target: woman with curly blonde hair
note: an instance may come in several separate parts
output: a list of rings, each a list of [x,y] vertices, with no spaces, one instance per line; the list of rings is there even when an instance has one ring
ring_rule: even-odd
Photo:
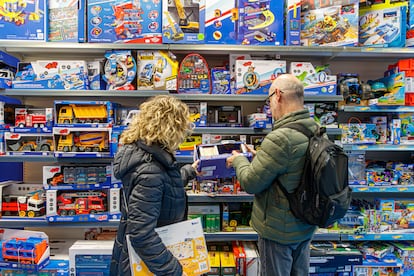
[[[120,141],[121,146],[114,159],[114,174],[116,178],[121,179],[123,184],[121,198],[121,219],[113,250],[110,275],[131,275],[126,236],[129,235],[132,247],[147,266],[151,272],[157,275],[183,275],[182,267],[179,262],[165,246],[156,232],[155,228],[181,221],[186,219],[187,201],[184,187],[187,182],[196,176],[197,162],[180,167],[175,158],[174,153],[178,147],[192,131],[192,127],[189,110],[187,105],[175,97],[166,95],[160,95],[152,98],[140,105],[140,112],[134,118],[128,127],[121,136]]]

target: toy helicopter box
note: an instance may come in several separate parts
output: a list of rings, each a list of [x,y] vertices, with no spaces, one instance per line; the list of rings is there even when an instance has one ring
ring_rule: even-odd
[[[172,0],[170,1],[162,1],[162,43],[204,43],[205,39],[205,12],[206,0]]]
[[[236,85],[236,94],[268,94],[268,90],[273,80],[280,74],[286,73],[286,61],[282,60],[236,60],[235,63]]]
[[[294,75],[301,81],[304,86],[304,95],[312,95],[335,96],[337,92],[337,75],[330,75],[327,66],[318,66],[314,67],[311,62],[290,62],[290,73]]]
[[[404,47],[406,39],[406,24],[407,2],[392,3],[388,0],[383,4],[375,4],[365,8],[361,8],[359,20],[359,46],[384,47]]]
[[[2,2],[0,10],[0,40],[19,40],[42,41],[42,42],[46,41],[46,24],[48,16],[46,6],[46,0],[34,0],[30,1],[26,0],[21,0],[17,1],[13,0],[6,0]]]
[[[234,150],[238,151],[251,160],[252,155],[247,149],[244,143],[240,142],[229,143],[205,144],[197,145],[194,154],[194,160],[200,160],[199,170],[204,173],[196,178],[201,180],[206,179],[210,179],[231,177],[236,175],[234,168],[228,168],[226,164],[226,159],[232,155],[232,151]]]
[[[176,56],[169,51],[138,51],[137,56],[137,90],[177,90],[177,82],[178,68],[179,64],[177,60],[176,61]]]
[[[19,63],[18,70],[12,84],[12,87],[18,89],[54,89],[77,90],[86,90],[88,86],[87,66],[86,61],[80,60],[39,60],[28,63]]]
[[[88,0],[87,9],[88,42],[109,43],[130,43],[153,44],[158,44],[162,43],[161,34],[161,30],[162,26],[161,21],[161,1],[148,1],[140,0],[136,1],[124,0],[109,0],[105,1],[97,0]]]
[[[358,30],[359,8],[359,4],[358,0],[350,0],[343,3],[323,8],[316,9],[312,9],[305,11],[302,8],[301,16],[302,20],[301,29],[301,46],[316,46],[320,45],[329,46],[356,46],[358,43]]]
[[[0,267],[6,269],[16,269],[37,271],[45,267],[49,263],[50,253],[49,241],[48,237],[44,232],[36,231],[9,229],[3,228],[0,237],[0,242],[2,246],[2,252],[0,256]],[[24,275],[29,275],[25,273]]]
[[[85,22],[86,10],[86,0],[63,1],[59,0],[48,0],[48,14],[49,14],[47,22],[47,41],[60,42],[86,42],[86,26]]]
[[[205,33],[205,44],[236,44],[235,35],[235,21],[238,15],[238,11],[234,1],[207,0],[206,3]]]

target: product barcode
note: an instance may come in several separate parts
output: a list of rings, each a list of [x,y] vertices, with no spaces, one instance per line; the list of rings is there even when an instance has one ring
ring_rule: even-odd
[[[207,263],[205,262],[201,262],[200,261],[199,266],[200,271],[204,271],[208,269]]]

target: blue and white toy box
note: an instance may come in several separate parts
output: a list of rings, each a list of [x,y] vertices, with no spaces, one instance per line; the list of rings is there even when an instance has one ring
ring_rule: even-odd
[[[282,60],[236,60],[235,64],[236,84],[235,93],[232,94],[268,94],[268,90],[273,80],[280,74],[286,73],[286,61]]]
[[[46,0],[11,0],[6,1],[2,1],[0,15],[0,40],[15,40],[46,41],[46,24],[48,16],[46,6]]]
[[[4,141],[5,139],[5,150],[7,155],[22,156],[48,156],[53,154],[54,147],[53,142],[53,138],[51,133],[21,133],[5,132]]]
[[[407,7],[407,2],[396,3],[390,4],[388,0],[383,4],[375,4],[365,8],[361,8],[359,19],[359,46],[382,47],[404,47],[406,41]]]
[[[305,95],[316,95],[331,96],[335,96],[337,92],[337,75],[330,75],[328,69],[327,71],[327,66],[318,66],[314,67],[311,62],[290,62],[290,73],[294,75],[301,81],[304,86],[304,91]]]
[[[194,160],[200,160],[198,170],[204,173],[200,176],[197,177],[201,180],[205,179],[226,178],[231,177],[236,175],[234,168],[227,167],[226,163],[226,159],[232,155],[232,151],[234,150],[238,151],[251,160],[252,155],[247,149],[245,144],[241,142],[234,142],[224,143],[217,144],[205,144],[197,145],[194,154]]]
[[[161,32],[162,27],[161,20],[161,9],[162,11],[161,1],[150,1],[140,0],[136,1],[126,0],[88,0],[87,8],[88,42],[109,43],[131,43],[154,44],[158,44],[162,43]]]
[[[301,19],[301,0],[287,0],[286,3],[287,4],[286,9],[286,20],[285,24],[286,30],[286,45],[289,46],[300,46]]]
[[[14,79],[14,75],[16,71],[18,65],[19,59],[13,56],[2,51],[0,51],[0,89],[7,88],[11,88],[12,86],[12,80]]]
[[[186,44],[199,43],[204,43],[205,39],[205,12],[206,0],[175,0],[171,1],[162,1],[162,43],[182,43]]]
[[[82,60],[39,60],[28,63],[19,63],[18,71],[12,84],[12,87],[18,89],[54,89],[77,90],[88,90],[87,62]]]
[[[213,94],[231,94],[231,77],[230,72],[227,68],[221,67],[215,67],[211,69],[211,81],[212,85],[211,92]]]
[[[70,1],[52,0],[48,0],[48,11],[47,34],[47,41],[60,42],[86,42],[86,26],[85,22],[86,12],[86,0],[74,0]]]
[[[316,46],[320,45],[329,46],[356,46],[358,43],[358,32],[359,4],[358,0],[348,0],[343,2],[339,5],[333,5],[323,8],[307,10],[301,12],[302,23],[301,26],[301,45],[306,46]]]
[[[238,11],[234,1],[207,0],[206,3],[205,35],[205,44],[236,44],[235,35],[235,21],[238,15]]]
[[[89,91],[90,90],[103,90],[106,88],[106,84],[104,80],[102,79],[103,71],[103,66],[101,61],[97,60],[93,61],[87,61],[88,82]]]

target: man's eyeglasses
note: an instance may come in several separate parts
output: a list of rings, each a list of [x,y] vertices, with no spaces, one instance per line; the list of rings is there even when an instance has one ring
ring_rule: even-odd
[[[269,95],[265,100],[265,104],[268,105],[270,104],[270,98],[275,95],[277,91],[278,91],[283,94],[284,92],[279,89],[277,89]]]

